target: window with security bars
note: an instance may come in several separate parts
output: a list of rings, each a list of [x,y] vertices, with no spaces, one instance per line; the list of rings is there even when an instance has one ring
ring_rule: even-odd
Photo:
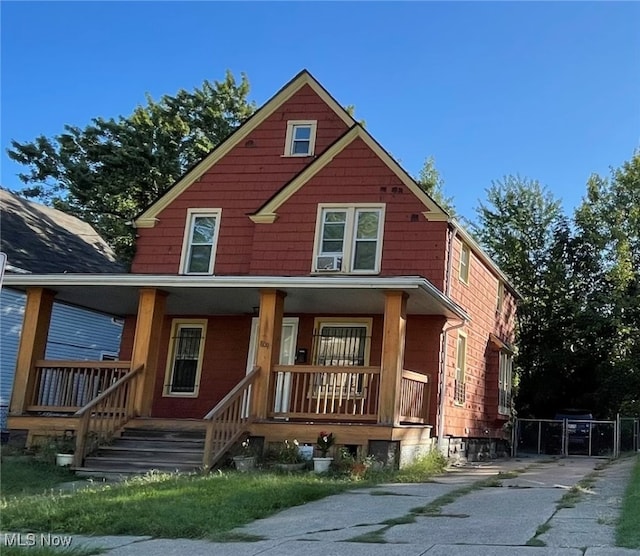
[[[322,325],[314,334],[314,342],[315,346],[314,353],[315,364],[323,366],[358,367],[366,364],[369,338],[367,325],[339,324]],[[331,373],[317,373],[314,382],[316,393],[324,393],[328,388],[336,392],[341,389],[343,395],[349,393],[357,395],[363,393],[364,383],[364,376],[359,373],[345,373],[336,374]]]
[[[511,408],[512,376],[512,363],[513,355],[502,350],[499,355],[499,402],[498,413],[506,415],[510,414]]]
[[[175,334],[171,341],[173,346],[170,383],[167,390],[171,394],[192,394],[196,392],[198,378],[202,355],[204,325],[182,324],[178,324],[175,329]]]
[[[466,396],[465,382],[466,364],[466,337],[467,336],[460,332],[458,333],[456,362],[456,370],[454,390],[454,400],[456,404],[464,404]]]

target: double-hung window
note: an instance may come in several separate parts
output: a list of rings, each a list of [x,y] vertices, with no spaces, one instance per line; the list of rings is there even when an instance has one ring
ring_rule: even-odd
[[[173,325],[167,367],[165,375],[165,395],[174,396],[197,396],[198,392],[203,358],[206,328],[206,320],[174,320]]]
[[[509,415],[511,411],[512,381],[512,363],[513,357],[509,352],[501,351],[499,355],[499,399],[498,414]]]
[[[287,130],[286,135],[284,156],[296,156],[300,157],[305,156],[312,156],[314,153],[316,133],[317,121],[313,120],[295,120],[287,122]]]
[[[470,249],[468,245],[462,242],[461,246],[460,257],[459,278],[463,283],[468,284],[469,282],[470,267],[471,255]]]
[[[464,404],[466,397],[465,379],[466,369],[467,341],[466,335],[459,331],[457,340],[456,369],[454,391],[454,400],[456,404]]]
[[[335,206],[324,205],[319,207],[316,235],[316,241],[313,272],[379,273],[382,249],[382,237],[384,221],[384,205]]]
[[[181,273],[186,274],[194,274],[205,275],[213,273],[216,249],[221,213],[221,209],[189,209],[186,221],[181,262]]]

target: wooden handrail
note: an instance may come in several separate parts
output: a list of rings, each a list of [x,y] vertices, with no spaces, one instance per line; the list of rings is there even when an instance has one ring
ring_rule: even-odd
[[[26,411],[74,412],[92,400],[111,385],[131,371],[131,363],[127,361],[73,361],[51,360],[37,360],[33,370],[33,382],[34,386],[26,407]]]
[[[340,366],[304,365],[277,365],[273,367],[273,373],[286,372],[294,372],[298,374],[307,374],[324,373],[331,374],[354,373],[381,374],[381,366]]]
[[[142,364],[118,380],[98,396],[89,402],[74,414],[79,420],[76,436],[76,443],[73,466],[80,467],[89,450],[96,446],[87,447],[87,439],[90,432],[96,433],[96,444],[107,442],[112,438],[115,432],[131,419],[134,413],[135,388],[136,384],[133,380],[144,370]]]
[[[276,365],[273,369],[274,377],[271,383],[269,416],[278,418],[315,419],[361,421],[374,421],[377,417],[381,366],[335,366],[313,365]]]
[[[37,360],[35,363],[35,367],[44,368],[54,368],[58,367],[71,368],[131,368],[131,361],[89,361],[87,360],[83,361],[73,360],[75,361],[65,360]]]
[[[402,378],[405,379],[412,380],[418,382],[425,383],[425,384],[429,382],[429,376],[419,373],[412,371],[406,370],[402,370]]]
[[[113,392],[117,390],[121,385],[129,381],[143,369],[143,365],[141,365],[118,380],[98,396],[92,400],[74,414],[77,417],[81,417],[87,413],[87,412],[95,407],[105,399]]]
[[[408,424],[424,424],[428,423],[430,395],[430,383],[429,376],[421,373],[407,370],[403,370],[401,377],[400,400],[400,422]]]
[[[246,433],[246,427],[252,420],[250,407],[251,403],[251,389],[260,370],[260,367],[254,367],[212,410],[208,412],[204,418],[206,425],[206,433],[203,460],[203,467],[206,472],[214,465],[239,438]]]

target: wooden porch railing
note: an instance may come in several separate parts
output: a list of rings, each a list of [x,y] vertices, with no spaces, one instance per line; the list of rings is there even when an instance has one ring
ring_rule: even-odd
[[[251,390],[260,369],[256,367],[221,400],[204,418],[206,422],[206,433],[203,460],[203,468],[208,471],[225,453],[231,446],[245,434],[247,425],[252,421],[250,415]]]
[[[271,382],[272,390],[270,417],[305,419],[350,420],[376,421],[378,416],[378,399],[381,367],[371,366],[316,366],[308,365],[296,366],[280,365],[274,367],[274,376]]]
[[[98,396],[73,415],[80,419],[76,434],[76,446],[74,454],[74,467],[80,467],[86,455],[100,444],[110,441],[116,431],[134,416],[135,391],[137,382],[135,379],[144,367],[141,365],[119,379]]]
[[[400,423],[407,423],[424,424],[428,422],[430,391],[429,376],[411,371],[403,370],[402,373],[400,399]]]
[[[38,360],[34,368],[35,378],[32,398],[27,407],[27,411],[66,412],[72,413],[77,411],[110,387],[114,383],[127,374],[130,370],[130,361],[103,362],[99,361],[68,361]]]

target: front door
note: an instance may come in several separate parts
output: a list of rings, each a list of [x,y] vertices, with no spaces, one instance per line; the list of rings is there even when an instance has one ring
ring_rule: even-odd
[[[283,317],[279,364],[284,365],[293,365],[295,362],[299,317]],[[277,373],[276,377],[274,407],[274,412],[279,413],[288,411],[291,391],[291,373]],[[258,328],[259,318],[253,318],[252,322],[250,340],[246,370],[247,374],[254,368],[257,354]]]

